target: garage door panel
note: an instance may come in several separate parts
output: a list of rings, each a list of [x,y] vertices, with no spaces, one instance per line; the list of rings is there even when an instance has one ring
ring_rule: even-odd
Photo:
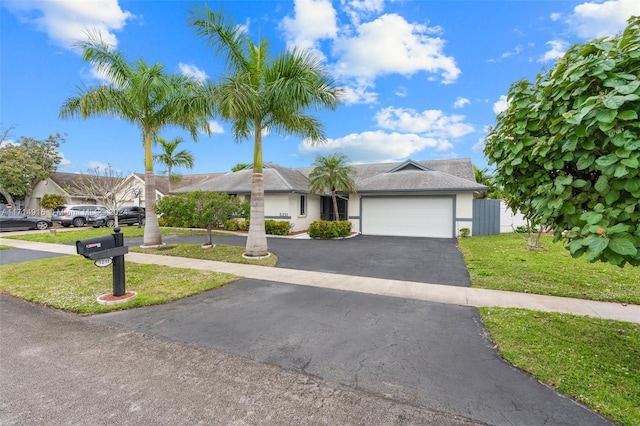
[[[366,235],[382,235],[405,236],[436,237],[453,238],[453,199],[449,197],[363,197],[361,214],[362,222],[362,233]]]

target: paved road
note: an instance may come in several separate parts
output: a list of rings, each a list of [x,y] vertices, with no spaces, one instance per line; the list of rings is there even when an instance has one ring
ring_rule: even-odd
[[[386,398],[403,407],[420,407],[427,413],[451,412],[447,421],[459,421],[461,416],[489,424],[597,425],[610,423],[596,414],[548,388],[504,362],[497,354],[486,337],[476,309],[459,306],[255,280],[245,279],[219,289],[165,305],[113,313],[81,319],[59,313],[60,328],[49,331],[50,325],[57,322],[47,318],[25,331],[19,327],[34,315],[26,311],[15,323],[2,319],[2,348],[23,348],[8,369],[10,374],[23,364],[23,370],[36,372],[52,357],[62,356],[71,359],[63,370],[93,359],[98,366],[104,350],[88,350],[95,357],[84,361],[85,351],[77,349],[93,348],[92,333],[148,339],[154,335],[162,342],[184,342],[186,346],[169,344],[178,351],[192,349],[255,360],[261,369],[272,364],[284,368],[283,374],[299,373],[331,389],[351,389]],[[364,252],[373,257],[372,247],[404,263],[404,252],[389,249],[398,243],[391,238],[386,248],[384,238],[365,239],[358,237],[348,242],[363,243],[339,254],[342,260],[323,263],[321,253],[337,253],[334,245],[314,245],[321,241],[269,240],[270,250],[288,259],[290,269],[295,266],[293,260],[310,262],[315,256],[334,273],[387,273],[388,267],[375,267],[376,262],[351,267]],[[147,357],[146,341],[138,345],[131,341],[116,344],[117,348],[128,348],[124,360],[146,367],[132,396],[145,395],[145,405],[157,407],[148,401],[164,401],[167,394],[161,383],[150,380],[147,363],[158,361]],[[45,339],[45,330],[69,340],[72,350],[61,355],[47,350],[52,341]],[[381,421],[364,421],[369,424],[394,424],[402,418],[418,424],[442,424],[440,420],[423,422],[416,417],[387,418]],[[447,279],[463,284],[468,278],[465,272],[453,267]],[[416,267],[419,277],[431,273],[421,267],[437,263],[425,256]],[[182,356],[167,350],[165,368],[171,368],[171,360],[180,363]],[[306,402],[303,388],[298,388],[290,397]],[[455,247],[443,242],[441,250],[432,249],[433,256]],[[40,396],[54,401],[65,396],[52,397],[47,389]],[[12,325],[20,331],[14,336],[4,328]],[[132,369],[123,365],[123,374],[136,376]],[[64,320],[69,321],[70,333],[64,335]],[[76,384],[86,375],[86,371],[68,384]],[[288,419],[275,410],[272,419]],[[1,314],[7,315],[6,302],[3,296]],[[255,423],[242,417],[229,417],[243,422]],[[437,257],[440,270],[448,265]],[[250,380],[241,381],[247,389],[252,387]],[[19,384],[12,395],[22,395]],[[27,355],[36,353],[36,365]],[[241,237],[220,237],[242,242]],[[335,423],[357,424],[352,419]],[[43,374],[59,375],[47,368]],[[409,239],[412,245],[425,239]],[[89,393],[98,392],[87,384]],[[326,420],[323,413],[314,419]],[[118,373],[117,368],[104,377]],[[448,251],[449,258],[459,255]],[[104,384],[106,379],[95,379]]]
[[[0,294],[0,425],[197,425],[420,425],[467,426],[481,424],[456,416],[432,411],[330,383],[306,374],[284,371],[278,367],[204,347],[184,344],[139,333],[122,328],[114,328],[88,322],[78,317],[18,300]]]

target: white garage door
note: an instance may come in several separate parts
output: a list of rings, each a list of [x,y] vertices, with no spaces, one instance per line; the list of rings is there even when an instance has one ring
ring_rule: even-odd
[[[361,214],[362,234],[367,235],[437,237],[453,238],[453,197],[422,197],[363,197]]]

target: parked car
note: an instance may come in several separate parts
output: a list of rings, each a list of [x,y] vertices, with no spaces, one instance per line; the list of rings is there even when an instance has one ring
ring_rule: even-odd
[[[145,223],[145,210],[143,207],[131,206],[127,206],[118,210],[118,225],[133,225],[139,223],[142,227]],[[115,225],[115,216],[105,209],[99,209],[96,214],[88,217],[86,222],[88,226],[99,227],[103,226],[112,227]]]
[[[109,227],[114,227],[115,223],[115,219],[113,215],[109,210],[105,207],[100,206],[94,213],[86,217],[86,224],[95,228],[104,226]]]
[[[31,229],[44,230],[48,229],[53,225],[51,221],[45,218],[25,215],[12,209],[4,209],[0,211],[0,231],[31,230]]]
[[[143,207],[131,206],[126,206],[118,210],[118,225],[130,225],[139,224],[143,226],[145,225],[145,210]]]
[[[88,217],[98,214],[98,211],[103,209],[107,210],[105,206],[97,205],[84,204],[82,205],[62,205],[55,208],[52,215],[52,222],[57,223],[65,227],[68,227],[72,225],[75,227],[81,227],[85,225]]]

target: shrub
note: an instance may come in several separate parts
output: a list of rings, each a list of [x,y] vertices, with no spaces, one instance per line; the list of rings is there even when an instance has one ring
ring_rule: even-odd
[[[229,219],[224,222],[224,229],[230,231],[238,231],[239,229],[239,224],[238,220],[234,219]]]
[[[249,231],[250,221],[246,219],[245,220],[239,221],[238,224],[239,227],[238,228],[239,231]]]
[[[291,228],[290,222],[286,221],[269,220],[265,220],[265,233],[272,235],[289,235]]]
[[[470,229],[465,227],[466,228],[462,228],[459,230],[461,238],[462,237],[468,237],[470,233]]]
[[[41,200],[40,204],[42,208],[48,210],[54,210],[57,206],[62,205],[66,203],[66,197],[62,195],[58,194],[44,194]]]
[[[309,236],[312,238],[328,239],[333,238],[345,237],[350,234],[352,225],[350,221],[331,221],[319,220],[311,223],[309,230]]]

